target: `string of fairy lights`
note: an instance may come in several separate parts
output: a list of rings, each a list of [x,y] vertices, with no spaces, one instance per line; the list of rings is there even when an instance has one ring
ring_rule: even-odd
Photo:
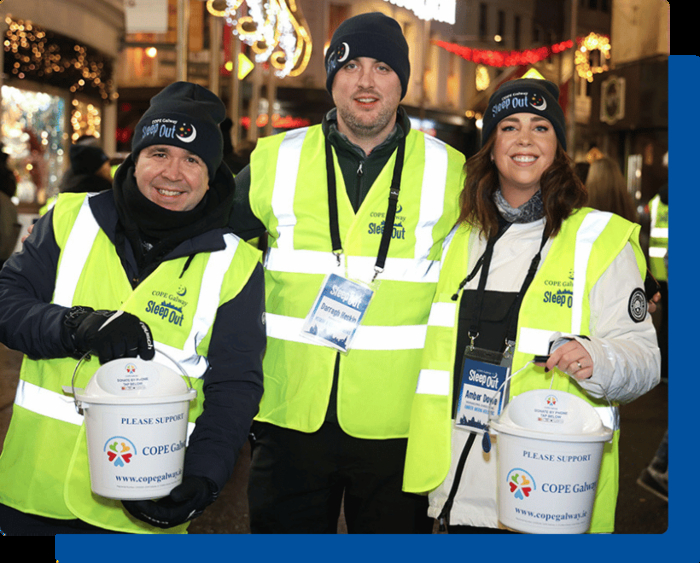
[[[5,20],[7,27],[3,40],[4,55],[4,71],[6,75],[22,79],[44,81],[73,93],[86,92],[100,97],[106,104],[117,98],[112,77],[113,69],[111,60],[106,56],[68,37],[47,30],[28,21],[17,19],[7,16]],[[95,105],[73,99],[71,115],[72,135],[73,141],[82,134],[91,134],[99,137],[100,125],[100,111]]]
[[[22,79],[36,79],[48,81],[57,86],[65,88],[74,93],[85,90],[91,91],[108,103],[115,98],[111,59],[93,49],[81,44],[70,38],[44,29],[29,22],[8,16],[5,21],[7,25],[3,43],[5,54],[5,74]]]

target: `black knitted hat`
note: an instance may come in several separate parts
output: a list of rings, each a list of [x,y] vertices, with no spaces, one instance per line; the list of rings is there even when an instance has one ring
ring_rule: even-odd
[[[79,144],[71,145],[69,151],[69,158],[72,170],[74,174],[95,174],[109,158],[100,147],[88,144]]]
[[[218,96],[202,86],[187,82],[176,82],[166,87],[151,99],[150,106],[136,126],[132,143],[132,153],[134,160],[142,149],[148,146],[159,144],[176,146],[188,150],[203,159],[207,166],[210,180],[214,178],[223,158],[223,138],[219,125],[226,116],[226,108]]]
[[[332,87],[335,74],[347,62],[358,57],[370,57],[385,63],[398,75],[402,90],[401,99],[406,95],[410,74],[409,48],[398,21],[377,11],[358,15],[350,18],[341,23],[333,34],[325,59],[327,78],[326,85],[328,92],[332,94]]]
[[[524,78],[512,80],[504,83],[492,94],[483,118],[482,141],[482,147],[499,122],[510,115],[517,113],[530,113],[542,116],[552,122],[558,141],[566,151],[566,126],[564,113],[558,101],[559,89],[557,85],[548,80]]]

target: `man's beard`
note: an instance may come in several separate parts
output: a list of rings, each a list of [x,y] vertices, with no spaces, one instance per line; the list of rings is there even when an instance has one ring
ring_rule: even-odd
[[[343,107],[337,107],[338,116],[352,133],[358,138],[366,139],[374,137],[385,129],[395,116],[395,109],[383,107],[373,120],[362,119],[362,112],[352,112]]]

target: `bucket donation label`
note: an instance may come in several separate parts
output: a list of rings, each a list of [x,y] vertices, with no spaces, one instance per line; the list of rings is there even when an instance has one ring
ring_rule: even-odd
[[[597,485],[599,464],[602,453],[602,444],[550,442],[501,434],[499,438],[499,519],[508,527],[528,533],[583,533],[588,529]]]
[[[105,497],[124,500],[131,499],[156,498],[167,495],[172,488],[181,482],[186,443],[187,417],[186,404],[168,403],[157,405],[106,405],[102,407],[102,432],[97,435],[88,428],[88,449],[92,490],[96,493]],[[97,448],[101,455],[94,455]]]

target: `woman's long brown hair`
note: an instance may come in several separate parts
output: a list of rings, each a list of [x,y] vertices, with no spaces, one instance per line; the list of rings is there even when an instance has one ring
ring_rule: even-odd
[[[496,132],[494,132],[479,152],[465,162],[466,176],[465,184],[460,196],[460,215],[457,222],[466,222],[481,229],[489,239],[498,232],[499,214],[493,199],[493,195],[499,187],[498,171],[495,164],[491,159],[492,148],[495,143]],[[562,222],[576,209],[585,205],[587,200],[587,194],[584,185],[574,171],[572,160],[558,142],[554,162],[543,174],[540,181],[546,224],[547,236],[553,236],[559,232]]]

